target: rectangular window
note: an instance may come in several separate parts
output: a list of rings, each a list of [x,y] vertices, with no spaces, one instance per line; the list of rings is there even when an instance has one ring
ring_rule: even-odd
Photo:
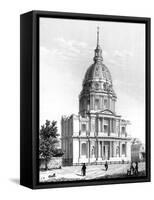
[[[104,109],[108,108],[108,103],[107,99],[104,99]]]
[[[108,125],[104,125],[104,132],[107,133],[108,133]]]
[[[101,117],[100,122],[100,131],[103,132],[103,119]]]
[[[122,131],[121,129],[122,134],[125,134],[125,127],[122,127]]]
[[[95,99],[95,110],[101,109],[100,108],[100,104],[99,99]]]
[[[122,144],[122,154],[125,155],[126,153],[126,145],[124,144]]]
[[[84,132],[86,131],[86,124],[82,124],[81,130]]]

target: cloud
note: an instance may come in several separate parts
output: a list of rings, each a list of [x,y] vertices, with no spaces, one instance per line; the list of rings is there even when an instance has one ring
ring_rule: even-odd
[[[64,61],[67,60],[68,60],[69,56],[70,55],[66,55],[61,51],[57,49],[49,49],[43,46],[41,46],[40,49],[40,55],[41,61],[43,61],[48,64],[51,64]]]
[[[44,46],[41,46],[40,49],[40,55],[43,57],[41,57],[44,61],[46,63],[51,65],[56,62],[57,63],[58,63],[67,62],[65,63],[71,62],[73,66],[74,65],[79,65],[80,63],[84,63],[87,58],[91,57],[90,54],[91,52],[87,43],[74,40],[67,40],[61,37],[57,38],[55,38],[54,41],[55,44],[49,48]]]
[[[87,44],[85,42],[81,42],[74,40],[65,40],[64,38],[60,37],[61,38],[57,38],[54,40],[60,44],[60,45],[64,45],[65,47],[74,48],[72,49],[77,48],[83,48],[87,47]]]
[[[122,57],[120,58],[132,57],[133,55],[132,51],[130,51],[123,49],[125,50],[118,51],[120,50],[115,50],[113,53],[113,57]]]
[[[69,52],[73,53],[78,54],[83,50],[81,49],[85,49],[87,46],[87,44],[86,43],[73,40],[65,40],[65,39],[61,37],[62,38],[56,38],[55,40],[57,44],[57,45],[61,48],[59,49],[66,50],[65,53]]]

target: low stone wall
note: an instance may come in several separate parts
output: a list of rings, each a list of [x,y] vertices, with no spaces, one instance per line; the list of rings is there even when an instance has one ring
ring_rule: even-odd
[[[62,164],[62,157],[53,157],[49,160],[51,161],[48,161],[48,169],[57,169],[61,168]],[[41,170],[45,169],[45,161],[44,160],[40,160],[40,169],[43,169]]]

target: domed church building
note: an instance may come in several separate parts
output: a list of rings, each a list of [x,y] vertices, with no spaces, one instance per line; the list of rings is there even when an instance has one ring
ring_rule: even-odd
[[[103,63],[102,50],[99,43],[99,28],[97,31],[97,46],[96,46],[93,64],[88,68],[84,78],[82,86],[82,90],[79,96],[79,115],[74,115],[73,113],[70,117],[63,116],[61,120],[61,130],[62,148],[64,152],[63,161],[63,165],[76,165],[81,163],[94,164],[100,164],[106,161],[115,162],[131,161],[131,147],[130,138],[127,132],[127,126],[129,123],[129,121],[122,119],[121,116],[116,114],[115,108],[115,104],[117,100],[116,94],[113,88],[112,78],[109,70],[105,64]]]

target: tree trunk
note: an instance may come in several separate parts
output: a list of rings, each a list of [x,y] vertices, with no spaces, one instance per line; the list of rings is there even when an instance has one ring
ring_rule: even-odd
[[[48,161],[49,160],[45,159],[45,170],[48,170]]]

